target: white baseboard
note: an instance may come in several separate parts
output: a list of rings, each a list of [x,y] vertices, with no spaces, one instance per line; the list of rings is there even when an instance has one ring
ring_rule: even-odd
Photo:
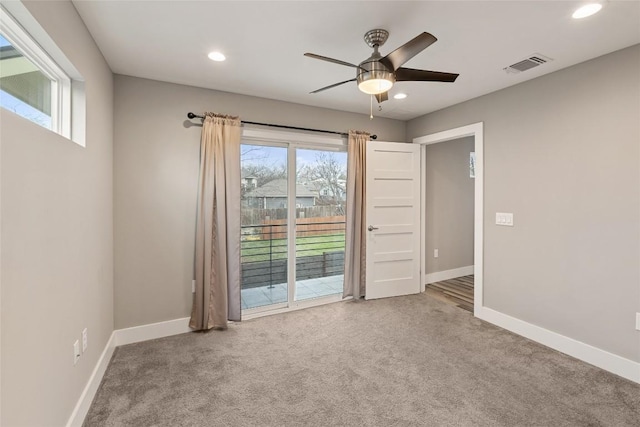
[[[67,427],[81,427],[88,412],[91,404],[93,400],[108,366],[116,346],[115,343],[115,330],[111,335],[78,401],[67,423]]]
[[[116,338],[115,345],[118,346],[145,341],[189,332],[193,331],[188,326],[190,318],[186,317],[172,320],[122,329],[114,331]]]
[[[486,307],[481,307],[475,313],[476,317],[520,335],[605,370],[640,384],[640,363],[622,357],[573,339],[491,309]]]
[[[467,266],[454,269],[431,273],[425,275],[425,284],[428,284],[460,277],[474,274],[474,265],[469,265],[471,266]]]
[[[191,330],[188,326],[189,318],[182,318],[173,320],[112,331],[113,332],[102,353],[67,423],[67,427],[81,427],[84,421],[110,361],[114,351],[117,346],[129,344],[159,338],[190,332]]]
[[[635,362],[589,345],[485,307],[478,307],[475,312],[476,317],[593,365],[640,384],[640,363]],[[159,338],[190,332],[192,330],[188,326],[189,318],[182,318],[173,320],[117,330],[113,332],[86,385],[67,423],[67,427],[80,427],[83,423],[110,361],[116,346],[124,345]],[[466,275],[473,274],[473,265],[463,268],[434,273],[428,276],[436,277],[427,283],[445,280]]]

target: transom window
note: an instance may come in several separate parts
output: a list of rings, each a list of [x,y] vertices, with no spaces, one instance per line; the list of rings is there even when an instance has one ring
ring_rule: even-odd
[[[0,106],[44,127],[60,134],[71,139],[71,79],[50,57],[9,13],[3,8],[0,14]]]
[[[0,34],[0,105],[5,108],[46,128],[52,129],[51,110],[52,80],[45,75]]]

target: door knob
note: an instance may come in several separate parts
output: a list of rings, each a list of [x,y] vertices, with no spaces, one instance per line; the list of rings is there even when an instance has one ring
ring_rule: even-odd
[[[378,227],[374,227],[371,225],[368,226],[368,231],[378,230],[379,229]]]

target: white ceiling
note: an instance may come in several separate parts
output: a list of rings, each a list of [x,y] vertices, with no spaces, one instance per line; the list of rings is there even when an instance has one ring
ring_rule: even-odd
[[[574,20],[570,16],[582,1],[260,1],[74,1],[74,5],[115,73],[359,113],[368,114],[370,98],[358,90],[355,82],[313,95],[309,91],[355,77],[355,69],[305,57],[306,51],[358,64],[373,52],[363,41],[363,36],[369,29],[380,28],[390,31],[389,41],[379,50],[385,55],[425,30],[437,37],[438,41],[409,61],[405,67],[460,73],[456,83],[400,82],[392,88],[391,95],[403,91],[409,98],[384,102],[378,116],[406,120],[567,67],[640,42],[640,1],[608,1],[600,13],[582,20]],[[553,61],[520,74],[508,74],[502,69],[535,53],[551,57]],[[208,60],[207,53],[220,49],[227,57],[227,61],[219,63]]]

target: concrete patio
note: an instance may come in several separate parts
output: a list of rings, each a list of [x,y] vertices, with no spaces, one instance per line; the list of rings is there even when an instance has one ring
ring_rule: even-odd
[[[311,299],[342,293],[343,289],[344,275],[335,275],[337,276],[324,277],[302,280],[296,282],[296,286],[295,301]],[[276,284],[272,287],[266,286],[242,289],[241,293],[242,299],[242,310],[275,304],[287,302],[287,283]]]

